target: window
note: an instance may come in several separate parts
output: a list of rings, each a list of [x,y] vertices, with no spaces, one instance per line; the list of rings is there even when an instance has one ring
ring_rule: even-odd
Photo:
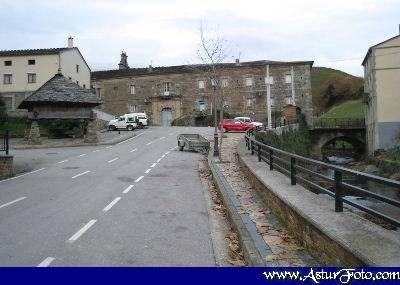
[[[83,83],[83,88],[87,89],[86,88],[86,85],[84,84]]]
[[[248,99],[247,100],[247,104],[246,102],[247,107],[251,107],[252,105],[252,101],[254,101],[250,98]]]
[[[79,85],[79,81],[75,81],[77,82],[75,83]]]
[[[227,88],[228,86],[228,79],[223,79],[222,82],[222,87]]]
[[[213,86],[217,86],[217,81],[215,79],[211,79],[211,85]]]
[[[36,74],[34,73],[28,73],[27,75],[28,79],[28,83],[36,83]]]
[[[12,84],[12,74],[4,74],[3,77],[3,83],[6,84]]]
[[[139,111],[139,109],[137,105],[131,105],[130,107],[130,111],[131,113],[135,113]]]
[[[5,109],[7,110],[11,110],[15,109],[13,107],[13,98],[11,97],[4,97],[3,100],[5,104]]]
[[[292,97],[286,97],[285,100],[286,105],[293,105],[293,102]]]
[[[245,85],[248,86],[252,86],[253,84],[252,78],[251,77],[247,77],[245,80]]]
[[[28,65],[35,65],[35,60],[34,59],[30,59],[29,61],[28,59]]]
[[[171,83],[169,82],[165,82],[164,85],[164,95],[170,95]]]
[[[204,112],[206,109],[206,103],[203,101],[199,101],[199,110],[200,112]]]
[[[292,76],[290,74],[286,74],[288,75],[285,75],[285,83],[290,84],[291,84],[292,80]]]
[[[274,80],[273,81],[273,76],[269,76],[269,78],[266,77],[265,80],[265,84],[269,84],[267,83],[272,84],[273,84]]]
[[[12,61],[10,60],[8,61],[4,61],[4,65],[7,66],[12,66]]]
[[[134,95],[135,93],[135,85],[130,85],[130,94]]]
[[[198,88],[200,89],[204,89],[205,87],[204,81],[203,80],[199,80],[198,83]]]
[[[79,65],[76,65],[76,72],[79,73]]]

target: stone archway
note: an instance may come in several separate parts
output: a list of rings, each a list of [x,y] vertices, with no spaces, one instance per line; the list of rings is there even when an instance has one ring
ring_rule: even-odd
[[[358,159],[364,154],[366,149],[364,143],[357,138],[348,136],[338,136],[325,142],[321,147],[321,156],[326,157],[332,155],[347,157],[352,157]]]

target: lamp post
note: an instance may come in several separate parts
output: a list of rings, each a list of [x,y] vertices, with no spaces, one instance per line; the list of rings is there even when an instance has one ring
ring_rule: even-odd
[[[213,91],[213,96],[214,114],[214,150],[213,155],[215,156],[219,156],[218,139],[217,119],[217,115],[216,96],[216,89],[215,82],[212,81]]]

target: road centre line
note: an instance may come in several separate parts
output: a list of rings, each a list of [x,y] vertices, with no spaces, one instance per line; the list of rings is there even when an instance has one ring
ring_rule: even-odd
[[[83,172],[72,177],[72,179],[74,179],[78,177],[86,174],[92,172],[90,171],[86,171],[84,172]]]
[[[135,180],[135,183],[139,182],[140,180],[144,178],[144,176],[141,176]]]
[[[80,154],[82,155],[78,155],[78,157],[82,157],[88,155],[86,154]]]
[[[160,157],[163,158],[165,157],[165,154],[164,154]]]
[[[169,151],[168,151],[164,154],[167,155],[171,152]]]
[[[49,257],[45,258],[42,262],[37,265],[37,267],[47,267],[56,259],[53,257]]]
[[[148,174],[151,170],[151,168],[150,168],[146,170],[145,173]]]
[[[163,158],[159,158],[159,160],[158,158],[156,162],[159,163],[162,159]]]
[[[0,205],[0,209],[4,207],[6,207],[19,201],[26,199],[28,197],[21,197],[17,199],[9,202],[2,205]]]
[[[158,163],[153,163],[150,167],[152,168],[156,166],[157,164]]]
[[[134,185],[130,185],[121,193],[126,194],[134,187]]]
[[[101,151],[99,150],[101,149],[97,149],[93,151],[93,153]]]
[[[137,148],[134,149],[129,152],[133,152],[137,151]]]
[[[118,197],[116,198],[103,209],[103,212],[106,212],[110,210],[121,198],[122,197]]]
[[[112,145],[108,145],[110,146],[104,147],[107,149],[112,147]]]
[[[161,137],[160,140],[166,139],[165,138],[165,137]]]
[[[69,238],[67,242],[69,242],[71,243],[75,241],[81,236],[91,227],[98,221],[96,220],[91,220],[85,225],[77,232],[75,234]]]
[[[144,132],[140,133],[137,135],[127,139],[121,142],[117,143],[117,145],[119,145],[126,142],[138,137],[142,135],[145,131],[142,131]]]
[[[111,163],[119,159],[119,157],[116,157],[116,158],[109,160],[108,163]]]
[[[58,162],[56,163],[59,164],[69,161],[67,160],[63,160]]]
[[[35,170],[18,176],[17,176],[2,180],[0,180],[0,183],[4,182],[18,178],[34,173],[44,170],[46,168],[42,168]]]

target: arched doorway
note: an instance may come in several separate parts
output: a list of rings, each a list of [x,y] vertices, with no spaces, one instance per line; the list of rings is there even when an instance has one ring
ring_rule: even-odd
[[[162,111],[161,118],[161,122],[162,126],[171,126],[172,120],[173,120],[172,113],[172,109],[167,107],[168,108],[163,108]]]

